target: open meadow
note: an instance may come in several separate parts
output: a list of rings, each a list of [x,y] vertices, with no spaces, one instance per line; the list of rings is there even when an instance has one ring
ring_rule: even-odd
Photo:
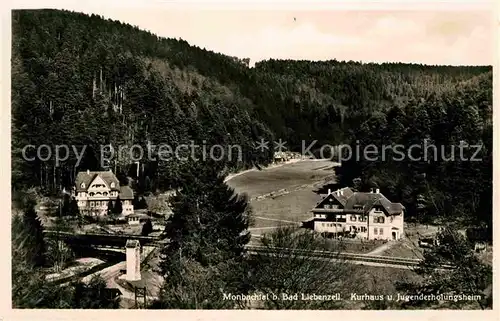
[[[311,217],[310,210],[321,200],[321,196],[313,192],[315,186],[334,176],[333,167],[336,163],[326,160],[304,160],[257,171],[250,171],[234,177],[228,181],[228,185],[234,188],[237,193],[245,193],[249,196],[254,216],[254,221],[252,225],[252,234],[261,234],[257,231],[268,231],[274,227],[282,225],[298,224]]]

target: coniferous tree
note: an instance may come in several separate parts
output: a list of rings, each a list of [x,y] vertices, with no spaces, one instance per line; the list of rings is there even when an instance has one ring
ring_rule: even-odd
[[[71,199],[69,195],[65,194],[64,193],[62,204],[61,212],[62,216],[66,216],[71,215]]]
[[[146,236],[148,236],[153,230],[153,228],[152,223],[150,219],[147,219],[143,226],[142,225],[141,235]]]
[[[195,163],[190,169],[185,171],[182,187],[173,200],[173,214],[167,222],[165,229],[167,237],[172,241],[162,250],[167,258],[163,265],[164,272],[168,270],[168,264],[182,257],[193,259],[204,265],[214,264],[232,258],[239,258],[244,251],[244,246],[248,243],[250,236],[247,230],[251,217],[251,212],[246,197],[236,194],[232,188],[228,187],[215,164],[209,164]]]
[[[73,197],[70,203],[70,215],[77,217],[80,215],[79,206],[78,208],[78,203],[74,197]]]
[[[32,266],[37,267],[42,267],[45,263],[45,259],[44,255],[45,251],[45,244],[43,232],[43,227],[39,218],[35,210],[35,201],[29,200],[25,207],[25,211],[23,217],[24,232],[26,236],[26,240],[25,240],[28,249],[25,254],[27,260]]]
[[[112,200],[109,200],[107,206],[107,215],[109,216],[115,213],[115,209],[113,208],[115,208]]]
[[[116,200],[114,205],[113,212],[116,215],[120,215],[122,212],[123,211],[122,202],[119,196],[118,196]]]
[[[118,215],[119,215],[123,212],[122,199],[121,201],[120,196],[118,196],[115,201],[115,206],[113,208],[113,214]]]
[[[73,285],[75,290],[71,300],[72,308],[79,309],[115,309],[119,308],[119,296],[117,300],[111,296],[110,289],[107,288],[105,280],[98,276],[92,278],[88,284],[80,282]]]
[[[148,207],[148,205],[144,197],[142,197],[136,196],[134,199],[134,208],[137,209],[147,209]]]
[[[414,270],[425,278],[420,282],[399,282],[397,288],[408,293],[413,295],[424,294],[435,294],[454,295],[458,294],[469,295],[477,295],[481,298],[473,302],[460,300],[456,302],[452,300],[445,302],[455,308],[476,303],[482,309],[487,309],[491,308],[492,300],[492,271],[491,267],[480,261],[474,251],[473,243],[469,242],[464,236],[449,227],[446,227],[441,229],[437,236],[438,244],[424,253],[424,258],[420,265]],[[419,300],[413,300],[404,304],[408,306],[417,306],[421,307],[439,305],[439,301]],[[442,268],[446,264],[449,268]],[[450,267],[454,273],[450,273]]]

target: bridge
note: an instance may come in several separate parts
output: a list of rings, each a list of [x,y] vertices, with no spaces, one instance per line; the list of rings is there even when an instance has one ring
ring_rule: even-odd
[[[71,246],[76,246],[80,247],[85,246],[99,246],[103,247],[124,249],[126,244],[127,240],[139,240],[141,247],[146,246],[153,246],[158,247],[167,242],[159,237],[155,237],[136,235],[113,234],[97,233],[80,234],[60,231],[49,230],[45,230],[44,233],[53,238],[57,237],[66,243]]]

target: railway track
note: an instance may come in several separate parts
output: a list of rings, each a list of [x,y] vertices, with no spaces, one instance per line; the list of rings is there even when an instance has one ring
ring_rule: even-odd
[[[408,266],[406,267],[416,266],[422,261],[419,259],[404,258],[398,257],[393,257],[372,255],[349,253],[342,253],[330,251],[315,251],[281,248],[271,248],[263,246],[251,245],[246,247],[250,254],[272,254],[278,251],[281,254],[287,255],[306,256],[321,258],[328,258],[348,261],[367,262],[393,265]]]

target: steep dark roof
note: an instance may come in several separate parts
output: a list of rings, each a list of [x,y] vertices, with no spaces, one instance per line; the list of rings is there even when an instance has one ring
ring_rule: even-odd
[[[120,191],[120,185],[118,180],[112,171],[92,171],[88,172],[78,172],[75,183],[76,185],[76,191],[79,192],[87,191],[88,187],[96,177],[99,176],[105,181],[112,190]],[[114,182],[116,187],[111,188],[111,183]],[[84,182],[85,186],[83,189],[81,186]]]
[[[132,189],[128,186],[121,186],[119,195],[120,199],[134,199],[134,194]]]
[[[319,206],[325,202],[330,198],[332,197],[336,199],[339,203],[345,206],[345,205],[347,201],[354,193],[349,187],[345,187],[345,188],[340,189],[329,194],[316,206]]]
[[[404,206],[400,203],[392,203],[381,193],[358,192],[354,192],[349,188],[345,188],[333,192],[325,197],[315,208],[321,208],[322,204],[330,198],[335,198],[342,206],[344,208],[339,211],[347,212],[362,212],[371,210],[375,206],[380,206],[389,215],[399,214],[404,210]],[[340,212],[337,210],[330,210],[333,212]]]
[[[404,209],[401,203],[393,203],[388,200],[383,194],[379,193],[360,192],[356,192],[348,199],[345,205],[345,209],[353,209],[357,205],[362,205],[364,210],[368,211],[375,206],[379,206],[383,208],[390,215],[399,214]]]

